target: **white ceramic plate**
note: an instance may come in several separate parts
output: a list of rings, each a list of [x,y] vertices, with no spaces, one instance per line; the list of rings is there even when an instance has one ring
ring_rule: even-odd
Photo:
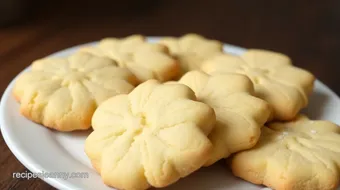
[[[84,152],[84,142],[87,136],[91,132],[84,132],[62,133],[53,131],[35,124],[19,114],[19,105],[15,100],[11,94],[15,78],[9,85],[4,94],[1,101],[0,114],[1,130],[5,141],[10,149],[20,162],[33,172],[88,172],[90,178],[82,179],[67,179],[43,178],[44,181],[59,189],[87,189],[91,190],[95,189],[108,190],[113,190],[103,184],[100,177],[91,166],[89,161]],[[202,169],[170,186],[163,189],[170,190],[186,190],[190,189],[201,190],[223,190],[227,189],[238,190],[256,190],[263,189],[264,187],[251,184],[242,180],[232,176],[223,162],[219,162],[211,167]],[[340,124],[340,98],[326,86],[319,81],[316,81],[314,92],[311,97],[309,107],[302,111],[313,119],[325,119]],[[238,47],[225,44],[224,49],[228,53],[239,54],[245,50]],[[56,53],[49,56],[66,56],[77,50],[81,46],[77,46]],[[155,41],[159,38],[149,38],[150,41]],[[87,45],[93,45],[96,43],[84,44]],[[29,70],[29,67],[22,72]]]

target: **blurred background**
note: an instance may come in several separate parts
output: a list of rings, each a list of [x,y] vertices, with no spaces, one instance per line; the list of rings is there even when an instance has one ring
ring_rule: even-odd
[[[211,1],[203,0],[170,1],[160,0],[97,0],[91,1],[69,0],[51,0],[47,1],[37,0],[0,0],[0,70],[6,70],[6,74],[1,76],[2,90],[15,75],[33,60],[70,46],[97,40],[104,37],[111,36],[121,37],[136,33],[153,36],[172,35],[176,36],[191,32],[195,32],[214,39],[248,48],[260,48],[272,50],[284,53],[290,56],[296,65],[308,69],[340,95],[340,87],[337,80],[340,69],[340,1],[336,0],[317,1],[313,0],[290,0],[280,1],[260,0],[254,1],[240,0],[236,1],[220,0]]]
[[[281,52],[290,56],[296,65],[309,70],[319,79],[340,95],[339,75],[340,67],[340,0],[287,0],[283,1],[261,0],[252,1],[242,0],[235,1],[223,0],[188,0],[184,1],[174,0],[95,0],[91,1],[69,0],[0,0],[0,89],[1,94],[14,77],[34,60],[71,46],[97,40],[107,36],[121,37],[138,33],[151,36],[178,36],[186,33],[193,32],[228,43],[248,48],[261,48]],[[13,172],[19,172],[27,170],[15,158],[5,145],[1,147],[0,169],[3,175],[0,180],[0,189],[18,189],[30,187],[34,189],[46,189],[51,188],[39,179],[31,180],[18,180],[11,177]],[[2,137],[0,143],[4,144]]]

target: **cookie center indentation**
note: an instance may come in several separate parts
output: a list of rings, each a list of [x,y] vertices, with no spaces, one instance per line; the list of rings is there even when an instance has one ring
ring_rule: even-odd
[[[63,75],[59,76],[61,80],[62,79],[63,80],[62,84],[63,86],[67,86],[71,83],[72,83],[76,82],[81,81],[85,78],[87,78],[86,74],[82,72],[76,71],[71,71],[69,72],[68,72]]]
[[[268,74],[269,72],[269,70],[260,68],[254,68],[248,67],[244,69],[248,75],[256,77],[264,76]]]
[[[149,127],[149,125],[146,118],[145,114],[141,113],[137,113],[139,114],[135,115],[133,119],[132,118],[133,124],[133,128],[137,130],[142,130],[144,128]]]
[[[260,68],[256,68],[245,66],[247,67],[243,67],[243,69],[246,75],[251,79],[253,83],[257,84],[261,83],[261,78],[265,78],[269,73],[269,70],[267,69]]]

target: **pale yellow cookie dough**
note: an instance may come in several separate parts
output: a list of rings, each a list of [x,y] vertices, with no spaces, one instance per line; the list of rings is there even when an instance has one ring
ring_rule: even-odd
[[[310,120],[306,117],[302,116],[298,116],[294,121],[269,123],[268,127],[263,128],[260,140],[254,148],[235,154],[232,160],[232,170],[235,175],[246,180],[256,184],[262,184],[277,190],[332,190],[338,187],[340,176],[340,127],[328,121],[314,120]]]
[[[102,103],[96,111],[92,120],[94,130],[86,140],[85,146],[85,150],[94,167],[100,174],[105,184],[119,189],[136,190],[146,189],[150,187],[165,187],[188,175],[201,167],[209,157],[212,149],[211,143],[207,137],[215,123],[215,115],[213,109],[203,103],[195,101],[195,95],[187,86],[180,84],[161,84],[155,80],[148,80],[137,87],[128,95],[118,95]]]
[[[214,147],[213,152],[205,165],[208,166],[223,158],[227,157],[232,153],[242,150],[254,147],[260,136],[260,132],[262,127],[269,117],[271,112],[268,104],[263,100],[253,96],[253,84],[246,76],[237,74],[223,74],[211,76],[199,71],[192,71],[185,74],[178,82],[189,86],[195,93],[199,101],[201,101],[212,107],[216,113],[217,123],[209,137]]]
[[[141,82],[151,79],[156,79],[163,82],[170,80],[178,76],[180,69],[178,62],[171,56],[169,54],[168,48],[164,45],[148,43],[144,36],[138,35],[133,35],[125,38],[106,38],[101,40],[97,46],[92,47],[88,47],[80,49],[81,52],[86,52],[91,53],[98,56],[102,56],[110,58],[117,62],[118,62],[119,66],[128,68],[139,80]]]
[[[77,53],[69,57],[63,58],[46,58],[33,62],[31,71],[26,72],[22,74],[17,78],[13,91],[14,96],[20,103],[20,111],[24,116],[33,121],[41,124],[47,127],[62,131],[82,130],[87,129],[91,126],[91,119],[94,112],[98,105],[103,101],[114,95],[128,93],[133,89],[137,79],[129,70],[117,67],[114,61],[107,58],[98,57],[85,53]]]
[[[251,79],[254,84],[256,96],[268,102],[272,106],[274,119],[281,120],[289,120],[294,118],[298,112],[308,104],[308,97],[313,88],[313,84],[315,79],[313,75],[307,71],[293,66],[289,58],[283,54],[262,50],[250,50],[240,56],[241,57],[225,54],[217,56],[205,62],[201,67],[203,71],[209,74],[222,73],[235,73],[247,75]]]
[[[187,34],[179,38],[171,37],[166,37],[161,39],[158,43],[166,45],[169,49],[172,55],[176,56],[178,58],[180,65],[182,69],[182,74],[189,71],[199,69],[202,62],[210,57],[223,52],[223,44],[219,41],[207,39],[202,36],[195,34]]]

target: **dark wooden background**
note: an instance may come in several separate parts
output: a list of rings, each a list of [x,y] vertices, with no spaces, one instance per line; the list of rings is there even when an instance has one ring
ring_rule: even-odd
[[[296,65],[309,70],[320,80],[329,86],[339,95],[340,91],[340,4],[340,0],[287,0],[283,1],[261,0],[252,1],[242,0],[233,1],[223,0],[189,0],[185,1],[141,0],[128,0],[112,1],[97,0],[93,1],[65,0],[53,1],[17,0],[26,11],[19,15],[16,20],[0,27],[0,93],[2,94],[10,81],[22,70],[34,60],[68,47],[110,36],[122,37],[128,35],[138,33],[151,36],[180,35],[190,32],[194,32],[232,44],[248,48],[260,48],[272,50],[284,53],[290,56]],[[25,167],[19,163],[9,150],[1,135],[0,140],[0,189],[54,189],[40,180],[20,180],[12,178],[12,173],[26,171]]]

